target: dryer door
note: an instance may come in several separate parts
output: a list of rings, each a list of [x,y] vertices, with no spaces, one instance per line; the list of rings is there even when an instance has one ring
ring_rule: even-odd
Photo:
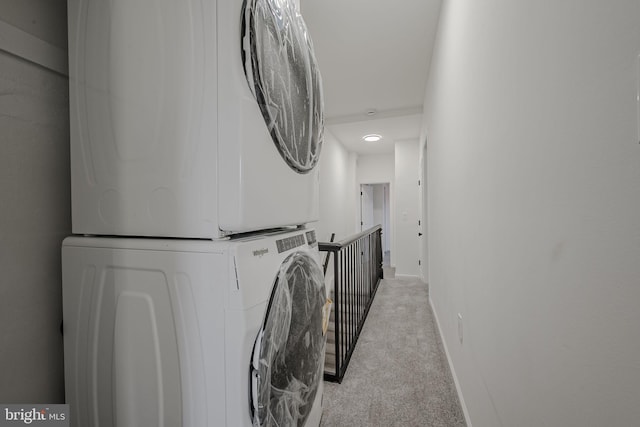
[[[245,0],[242,32],[243,60],[245,72],[249,85],[258,103],[265,121],[276,147],[287,164],[298,173],[306,173],[313,169],[318,161],[323,137],[323,103],[321,79],[313,51],[312,43],[303,20],[292,0]]]
[[[323,378],[323,368],[325,341],[322,325],[323,319],[323,308],[326,302],[326,295],[323,275],[318,265],[310,256],[303,252],[296,252],[288,257],[282,265],[274,286],[263,324],[254,347],[251,364],[251,381],[252,385],[251,402],[253,426],[303,426],[311,411],[319,385]]]

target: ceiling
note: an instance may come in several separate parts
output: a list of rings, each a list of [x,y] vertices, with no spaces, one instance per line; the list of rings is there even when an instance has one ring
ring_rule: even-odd
[[[422,115],[422,108],[432,48],[436,32],[441,0],[311,0],[301,0],[301,10],[313,42],[317,61],[323,78],[325,110],[325,126],[348,150],[363,154],[393,152],[395,142],[419,139]],[[383,136],[382,140],[376,143],[365,143],[361,137],[372,132]]]

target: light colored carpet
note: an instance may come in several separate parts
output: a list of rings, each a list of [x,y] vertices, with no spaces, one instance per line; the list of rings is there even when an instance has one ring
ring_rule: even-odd
[[[417,279],[403,279],[387,278],[381,282],[342,384],[325,382],[324,409],[321,426],[332,427],[376,426],[383,427],[397,426],[408,427],[461,427],[466,425],[462,411],[428,299],[428,286]]]

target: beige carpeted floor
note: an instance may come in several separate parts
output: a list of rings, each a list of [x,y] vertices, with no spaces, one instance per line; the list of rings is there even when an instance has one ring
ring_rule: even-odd
[[[385,278],[381,283],[343,381],[339,384],[325,382],[324,409],[321,426],[334,427],[378,426],[383,427],[458,427],[466,425],[433,315],[428,300],[428,286],[417,279],[393,279],[393,272],[385,270]]]

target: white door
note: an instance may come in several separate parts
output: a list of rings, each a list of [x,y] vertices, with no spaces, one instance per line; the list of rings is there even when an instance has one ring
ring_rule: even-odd
[[[428,245],[427,234],[428,230],[427,226],[428,216],[428,211],[427,176],[427,146],[425,142],[421,151],[419,161],[419,182],[418,197],[419,201],[418,206],[419,213],[418,234],[420,272],[422,279],[426,282],[428,282]]]
[[[382,224],[383,228],[382,243],[383,253],[390,252],[390,191],[390,184],[386,182],[383,186],[383,219]],[[386,262],[389,262],[388,258]]]
[[[361,231],[366,230],[374,226],[374,207],[373,203],[374,197],[374,186],[371,184],[361,184]]]

